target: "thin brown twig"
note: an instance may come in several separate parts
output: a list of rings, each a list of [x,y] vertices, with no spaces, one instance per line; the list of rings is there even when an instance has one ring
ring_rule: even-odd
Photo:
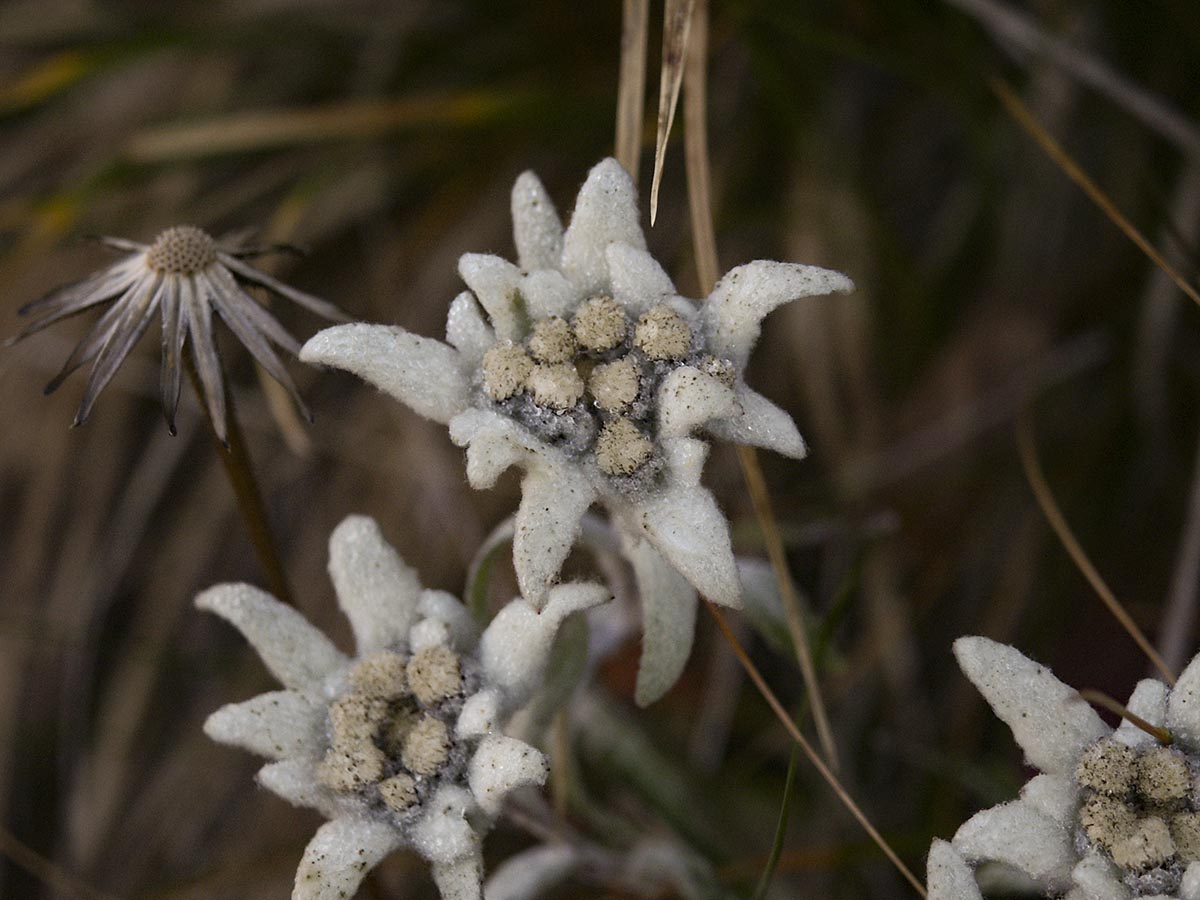
[[[664,14],[662,61],[655,155],[650,197],[650,222],[653,227],[656,220],[659,193],[667,143],[673,123],[690,40],[690,32],[698,0],[666,0]]]
[[[696,265],[702,293],[710,292],[717,281],[719,270],[711,195],[711,168],[707,145],[706,74],[708,7],[707,0],[698,0],[693,15],[684,80],[685,161]],[[738,445],[737,453],[779,589],[789,631],[810,703],[819,741],[832,769],[837,770],[839,757],[812,656],[801,606],[788,570],[786,555],[764,477],[754,448]]]
[[[1026,478],[1045,516],[1069,555],[1111,613],[1131,637],[1154,666],[1171,685],[1176,684],[1176,677],[1097,571],[1071,530],[1047,482],[1038,457],[1028,408],[1019,413],[1016,425],[1016,434],[1019,453]]]
[[[724,617],[714,604],[706,600],[706,605],[749,677],[789,734],[847,809],[889,860],[912,886],[920,896],[926,897],[925,888],[899,857],[862,811],[821,757],[803,736],[733,633]]]
[[[649,8],[649,0],[624,0],[618,86],[615,149],[616,158],[629,174],[636,186],[638,180],[643,129]]]
[[[265,507],[233,402],[233,398],[227,393],[227,446],[218,439],[210,421],[210,428],[216,448],[237,501],[237,506],[269,585],[271,592],[283,603],[294,605],[290,589],[273,534],[270,527]],[[185,354],[185,367],[202,407],[206,409],[202,386],[190,355]]]
[[[115,896],[93,887],[60,867],[30,847],[4,828],[0,826],[0,854],[22,869],[29,873],[55,891],[71,894],[89,900],[116,900]]]
[[[1146,256],[1168,275],[1180,290],[1200,306],[1200,295],[1178,270],[1173,267],[1119,210],[1103,190],[1087,175],[1066,150],[1040,123],[1012,89],[1000,78],[991,78],[988,84],[1008,113],[1039,145],[1056,164]]]
[[[1092,704],[1100,706],[1124,719],[1151,736],[1165,746],[1173,744],[1173,737],[1167,729],[1156,726],[1134,713],[1117,701],[1101,691],[1090,689],[1077,691],[1083,699]]]

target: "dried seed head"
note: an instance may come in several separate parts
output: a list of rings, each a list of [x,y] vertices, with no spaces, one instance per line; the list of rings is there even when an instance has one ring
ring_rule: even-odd
[[[1176,848],[1167,824],[1156,816],[1148,816],[1138,820],[1130,833],[1122,839],[1115,842],[1110,851],[1114,862],[1120,867],[1132,872],[1143,872],[1163,865],[1170,861],[1175,854]]]
[[[605,425],[597,439],[595,449],[597,464],[602,471],[609,475],[630,475],[648,461],[652,454],[653,444],[629,419],[619,418]]]
[[[482,362],[483,383],[485,391],[492,400],[499,402],[510,398],[522,389],[529,374],[533,367],[533,362],[523,348],[510,342],[505,342],[494,346],[485,353]]]
[[[1171,835],[1182,862],[1186,865],[1193,862],[1200,861],[1200,814],[1193,812],[1182,812],[1172,816],[1169,823]]]
[[[359,790],[378,781],[383,777],[386,761],[382,752],[372,744],[366,743],[348,750],[336,749],[329,750],[317,768],[317,779],[323,785],[335,791],[346,792]]]
[[[620,412],[634,402],[639,392],[640,382],[637,363],[632,357],[626,356],[612,362],[596,366],[589,377],[588,388],[598,407],[608,412]]]
[[[578,349],[575,337],[569,324],[560,317],[556,316],[540,320],[535,324],[528,342],[529,351],[537,361],[545,363],[563,363],[573,359]]]
[[[389,718],[384,724],[380,738],[380,743],[387,754],[394,758],[400,754],[404,741],[421,715],[414,706],[401,706],[392,712]]]
[[[667,305],[661,304],[652,308],[641,316],[635,329],[634,342],[650,358],[658,360],[671,360],[683,358],[690,351],[692,335],[690,328],[681,316]]]
[[[414,779],[408,773],[399,773],[382,781],[378,785],[381,797],[388,808],[395,812],[403,812],[412,807],[417,801]]]
[[[1081,806],[1079,814],[1080,822],[1087,836],[1093,843],[1110,852],[1113,846],[1127,837],[1133,830],[1137,822],[1137,817],[1125,803],[1115,798],[1103,795],[1093,795]]]
[[[1106,737],[1090,746],[1081,756],[1076,769],[1076,778],[1080,785],[1110,796],[1124,796],[1132,790],[1137,771],[1137,754],[1133,748]]]
[[[627,324],[623,309],[612,297],[603,295],[590,298],[580,305],[574,316],[574,333],[580,345],[586,349],[595,352],[603,352],[613,349],[625,338],[627,331]]]
[[[402,655],[384,649],[358,662],[350,672],[350,683],[354,690],[369,697],[387,700],[397,699],[408,693],[405,671],[407,661]]]
[[[449,735],[447,727],[441,720],[432,716],[424,716],[416,724],[405,739],[401,754],[401,761],[405,768],[416,775],[429,776],[435,774],[447,760],[449,755]]]
[[[735,387],[736,377],[736,369],[731,361],[721,358],[709,356],[704,358],[699,367],[701,371],[715,378],[727,387],[731,388]]]
[[[574,406],[582,396],[584,388],[582,380],[573,365],[566,363],[548,365],[540,364],[533,367],[526,380],[526,385],[538,405],[557,410],[565,410]]]
[[[1167,747],[1158,746],[1147,749],[1137,760],[1137,787],[1140,794],[1149,801],[1160,804],[1170,804],[1184,799],[1192,787],[1192,777],[1186,761],[1182,754]]]
[[[151,268],[160,273],[179,274],[192,274],[205,268],[217,260],[217,251],[215,242],[207,233],[193,226],[176,226],[167,229],[159,234],[147,252],[146,261]]]
[[[461,671],[458,656],[450,648],[443,644],[437,644],[417,652],[408,663],[407,671],[408,683],[419,702],[426,706],[435,704],[457,693],[461,685]]]

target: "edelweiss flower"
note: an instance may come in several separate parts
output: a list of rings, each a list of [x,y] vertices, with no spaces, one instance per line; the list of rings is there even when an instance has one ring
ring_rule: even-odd
[[[540,613],[519,597],[503,608],[481,636],[463,604],[445,592],[422,589],[417,578],[382,537],[374,520],[352,515],[331,535],[329,567],[339,604],[354,630],[358,655],[348,659],[296,611],[249,585],[220,585],[199,595],[196,604],[227,619],[244,634],[285,689],[221,708],[204,725],[208,736],[276,760],[259,770],[258,783],[296,805],[315,808],[329,818],[308,844],[296,875],[293,900],[342,900],[351,896],[366,872],[393,850],[407,845],[431,862],[433,875],[445,900],[477,900],[481,895],[481,838],[499,812],[504,795],[519,785],[544,782],[548,769],[543,755],[533,747],[498,732],[501,720],[529,696],[541,674],[559,624],[568,615],[608,600],[608,590],[596,584],[565,584],[553,589]]]
[[[961,668],[1011,730],[1031,766],[1041,771],[1022,788],[1020,798],[977,813],[958,830],[951,843],[935,841],[928,859],[929,900],[980,900],[982,894],[971,869],[982,863],[1027,881],[1045,896],[1087,900],[1127,900],[1134,897],[1200,899],[1200,656],[1193,660],[1173,689],[1154,679],[1141,680],[1128,704],[1129,711],[1171,735],[1167,746],[1126,720],[1114,731],[1107,726],[1077,692],[1013,648],[979,637],[960,638],[953,646]]]
[[[790,416],[745,385],[743,371],[765,314],[790,299],[853,289],[845,275],[814,267],[758,260],[730,271],[700,305],[679,296],[669,277],[646,250],[633,183],[615,159],[595,165],[580,191],[566,232],[544,187],[532,173],[521,174],[513,188],[512,211],[519,266],[493,255],[466,254],[458,269],[469,288],[450,305],[446,344],[392,327],[356,324],[327,329],[306,343],[300,358],[353,371],[430,419],[448,424],[452,440],[467,448],[467,477],[476,488],[487,488],[512,464],[525,469],[514,543],[514,561],[522,594],[536,605],[543,602],[579,532],[580,517],[596,501],[606,506],[634,564],[643,604],[644,640],[637,695],[642,704],[655,700],[675,682],[690,652],[698,590],[717,603],[738,605],[739,588],[726,519],[699,480],[708,446],[690,435],[697,430],[801,458],[805,447]]]
[[[213,426],[223,443],[226,438],[226,403],[219,357],[212,329],[212,313],[216,312],[268,373],[288,390],[299,408],[308,415],[294,383],[270,345],[274,343],[296,356],[300,344],[240,285],[253,284],[269,290],[333,321],[345,321],[349,318],[332,304],[297,290],[248,265],[243,259],[266,252],[221,246],[205,232],[192,226],[176,226],[161,232],[150,246],[118,238],[102,238],[105,245],[131,254],[111,266],[53,292],[21,309],[20,314],[36,313],[42,315],[11,342],[18,341],[54,323],[101,304],[115,300],[70,355],[59,374],[47,385],[46,393],[54,392],[73,371],[94,360],[74,426],[85,422],[97,398],[161,308],[162,334],[162,405],[172,434],[181,385],[181,355],[188,336]]]

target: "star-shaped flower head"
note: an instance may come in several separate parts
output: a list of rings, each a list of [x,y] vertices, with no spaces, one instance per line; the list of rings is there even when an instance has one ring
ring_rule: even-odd
[[[637,695],[642,704],[656,699],[675,682],[690,652],[698,590],[715,602],[737,606],[740,592],[727,523],[710,493],[698,482],[708,446],[692,434],[699,431],[801,458],[805,446],[790,416],[744,384],[744,369],[764,315],[790,299],[852,290],[845,275],[814,267],[759,260],[734,269],[699,303],[679,296],[671,280],[646,249],[633,182],[617,162],[610,158],[593,167],[577,198],[569,226],[565,232],[545,188],[531,172],[520,175],[513,189],[512,208],[518,265],[492,255],[466,254],[458,270],[469,288],[450,305],[445,343],[386,326],[355,324],[326,329],[305,344],[300,358],[353,371],[430,419],[448,424],[452,440],[467,448],[467,475],[473,487],[487,488],[513,464],[525,469],[514,543],[514,562],[522,594],[536,605],[543,602],[578,534],[581,517],[594,502],[604,505],[621,534],[639,581],[644,621],[643,653]]]
[[[958,830],[951,843],[935,842],[928,859],[929,900],[982,900],[973,870],[984,863],[1003,876],[1014,876],[1048,897],[1067,897],[1073,900],[1128,900],[1135,897],[1200,899],[1200,657],[1192,661],[1173,689],[1153,678],[1139,682],[1127,709],[1172,738],[1167,744],[1127,720],[1111,730],[1079,694],[1013,648],[981,637],[966,637],[953,645],[959,664],[996,713],[1010,728],[1028,763],[1040,771],[1024,786],[1018,799],[978,812]]]
[[[555,586],[540,612],[518,597],[500,611],[481,636],[466,607],[446,592],[424,589],[369,517],[351,516],[331,535],[329,568],[341,608],[350,620],[357,644],[355,657],[347,657],[295,610],[244,583],[216,586],[197,596],[196,605],[224,617],[244,634],[285,689],[218,709],[205,723],[205,732],[216,741],[237,745],[274,760],[258,772],[258,783],[294,804],[317,809],[330,820],[317,831],[306,849],[296,875],[293,900],[342,900],[351,896],[366,872],[396,848],[410,847],[428,860],[444,900],[480,900],[482,872],[480,842],[499,812],[504,795],[520,785],[544,782],[547,764],[539,750],[500,732],[500,723],[531,694],[543,670],[558,626],[566,616],[605,601],[611,596],[601,585],[578,583]]]
[[[59,374],[47,385],[46,393],[54,392],[73,371],[92,361],[92,367],[74,425],[83,424],[101,392],[160,310],[162,327],[161,390],[163,408],[172,434],[180,394],[183,346],[188,342],[199,376],[209,416],[220,440],[226,441],[226,403],[223,376],[212,327],[213,313],[220,317],[272,378],[285,387],[305,416],[309,415],[292,379],[270,345],[274,344],[297,356],[299,344],[272,315],[243,288],[252,284],[292,301],[331,321],[348,321],[348,317],[334,305],[289,286],[249,265],[245,260],[266,250],[224,246],[194,226],[175,226],[160,233],[151,245],[115,238],[101,238],[102,244],[128,254],[111,266],[53,292],[19,310],[22,315],[33,313],[41,316],[11,341],[16,342],[54,323],[104,303],[112,303],[70,355]]]

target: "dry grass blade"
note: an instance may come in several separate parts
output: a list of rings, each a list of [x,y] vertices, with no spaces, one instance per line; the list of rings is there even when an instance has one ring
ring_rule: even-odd
[[[1190,298],[1200,306],[1200,295],[1178,270],[1171,265],[1117,208],[1108,196],[1079,166],[1065,149],[1042,126],[1012,89],[1000,79],[990,79],[989,85],[1009,114],[1042,148],[1072,181],[1076,183],[1110,220]]]
[[[702,293],[711,291],[719,275],[711,194],[711,168],[707,149],[706,82],[708,0],[699,0],[695,12],[685,74],[686,86],[684,101],[685,131],[685,156],[692,229],[698,275]],[[825,755],[834,769],[838,769],[838,754],[812,657],[800,604],[787,568],[786,555],[763,475],[754,448],[738,446],[738,456],[764,538],[785,611],[788,627],[812,710],[818,737]]]
[[[617,105],[615,151],[616,158],[630,175],[636,185],[639,173],[643,125],[649,8],[649,0],[624,0]]]
[[[924,886],[907,867],[854,801],[833,772],[801,733],[739,642],[721,613],[711,602],[706,601],[707,607],[751,680],[789,734],[843,804],[900,873],[923,898],[927,896]]]
[[[1045,33],[1035,22],[1016,11],[991,0],[945,0],[951,5],[972,16],[1005,42],[1034,53],[1042,54],[1077,80],[1104,95],[1148,127],[1174,143],[1183,151],[1194,156],[1200,154],[1200,130],[1180,112],[1137,84],[1130,81],[1103,62],[1066,43]]]
[[[658,198],[666,148],[674,117],[688,52],[689,36],[697,0],[667,0],[665,7],[662,62],[655,156],[650,198],[650,221],[652,226],[656,221]]]
[[[1165,746],[1173,744],[1173,737],[1167,729],[1155,726],[1136,714],[1114,699],[1098,690],[1085,689],[1078,692],[1083,699],[1092,704],[1100,706],[1124,719],[1151,736]]]
[[[1165,661],[1174,669],[1185,665],[1192,644],[1197,615],[1197,601],[1200,596],[1200,448],[1198,448],[1195,461],[1184,529],[1169,589],[1166,610],[1162,619],[1159,646]]]
[[[42,856],[22,842],[4,828],[0,828],[0,854],[37,878],[57,893],[67,894],[88,900],[117,900],[113,896],[97,889],[60,868],[50,860]]]
[[[476,91],[450,95],[408,97],[386,101],[358,101],[311,109],[261,110],[234,114],[197,123],[149,128],[132,136],[124,149],[128,156],[137,162],[153,162],[298,144],[369,137],[405,129],[433,126],[465,126],[490,121],[523,101],[514,93]]]
[[[1017,420],[1017,442],[1022,465],[1027,479],[1045,516],[1069,555],[1112,614],[1131,637],[1162,676],[1173,686],[1177,678],[1098,573],[1074,535],[1060,509],[1046,480],[1038,457],[1028,410],[1023,410]]]

